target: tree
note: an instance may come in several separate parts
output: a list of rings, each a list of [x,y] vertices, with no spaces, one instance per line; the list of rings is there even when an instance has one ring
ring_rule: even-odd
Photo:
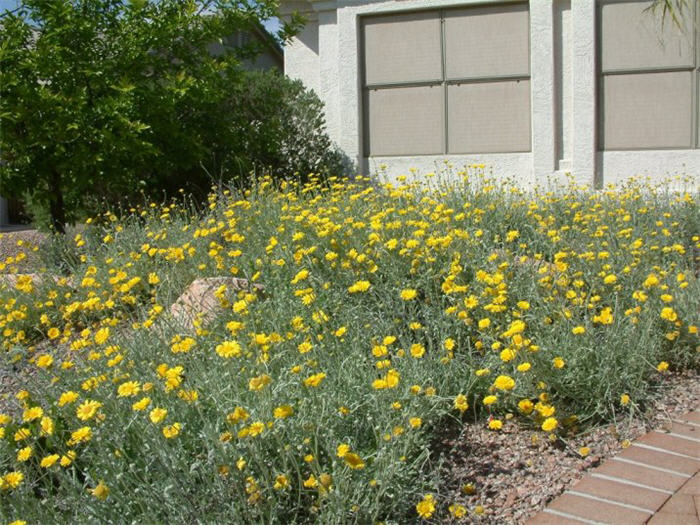
[[[244,140],[218,108],[228,100],[232,89],[246,80],[239,58],[251,49],[215,55],[208,48],[215,41],[277,15],[276,0],[23,0],[17,10],[5,13],[0,20],[0,194],[15,198],[28,191],[34,201],[45,203],[50,210],[52,227],[58,232],[65,232],[66,210],[76,210],[89,197],[96,198],[131,194],[163,187],[170,178],[177,183],[194,170],[219,169],[223,155],[235,157],[242,149],[236,143]],[[278,37],[283,40],[292,34],[295,24],[284,24]]]

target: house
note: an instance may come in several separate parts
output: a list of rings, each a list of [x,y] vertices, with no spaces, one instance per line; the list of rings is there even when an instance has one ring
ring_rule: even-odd
[[[210,45],[210,52],[217,56],[222,53],[239,48],[254,47],[257,52],[254,56],[243,60],[243,67],[249,70],[261,70],[276,69],[283,72],[284,65],[283,50],[273,36],[259,23],[251,23],[249,30],[240,30],[233,34],[226,37],[220,42]]]
[[[364,173],[408,174],[411,167],[424,173],[437,170],[446,161],[457,167],[481,162],[491,167],[494,173],[514,177],[527,185],[571,174],[576,181],[597,186],[619,182],[632,175],[647,175],[659,180],[680,173],[700,178],[700,18],[698,2],[689,1],[680,27],[648,9],[652,2],[633,0],[519,0],[282,0],[283,13],[299,12],[309,20],[305,27],[285,49],[285,72],[316,91],[325,104],[328,132]]]

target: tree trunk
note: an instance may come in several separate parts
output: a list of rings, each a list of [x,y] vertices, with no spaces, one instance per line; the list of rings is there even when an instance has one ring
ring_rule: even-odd
[[[57,171],[52,170],[49,182],[49,192],[50,190],[49,200],[51,220],[51,224],[55,232],[62,234],[65,234],[65,212],[63,196],[61,186],[61,175]]]

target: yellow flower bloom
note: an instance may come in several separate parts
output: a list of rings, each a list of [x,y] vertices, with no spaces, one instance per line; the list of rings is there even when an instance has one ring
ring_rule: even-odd
[[[416,511],[421,518],[427,519],[433,516],[436,509],[434,496],[430,494],[426,494],[423,498],[416,506]]]
[[[109,495],[110,490],[108,486],[101,480],[100,480],[97,486],[91,489],[90,490],[91,494],[98,499],[103,501],[106,500]]]
[[[548,432],[550,432],[554,430],[558,427],[558,422],[555,418],[551,417],[547,417],[543,422],[541,426],[542,430]]]
[[[417,294],[417,290],[413,289],[403,289],[400,294],[401,298],[405,301],[410,301],[416,298]]]

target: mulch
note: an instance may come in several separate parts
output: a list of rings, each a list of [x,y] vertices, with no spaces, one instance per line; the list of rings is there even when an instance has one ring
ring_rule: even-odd
[[[688,372],[668,374],[658,389],[658,395],[644,412],[622,414],[616,423],[591,428],[570,439],[550,442],[547,435],[538,429],[524,427],[517,417],[505,422],[501,432],[489,430],[485,421],[464,424],[458,435],[445,437],[439,445],[445,464],[440,478],[444,480],[440,495],[448,501],[464,505],[470,512],[457,523],[486,523],[521,524],[540,511],[553,499],[569,488],[589,470],[620,451],[631,441],[653,429],[661,428],[695,408],[700,400],[700,377],[697,373]],[[577,452],[584,446],[590,448],[590,453],[584,458]],[[445,519],[443,523],[451,523],[450,519]]]

